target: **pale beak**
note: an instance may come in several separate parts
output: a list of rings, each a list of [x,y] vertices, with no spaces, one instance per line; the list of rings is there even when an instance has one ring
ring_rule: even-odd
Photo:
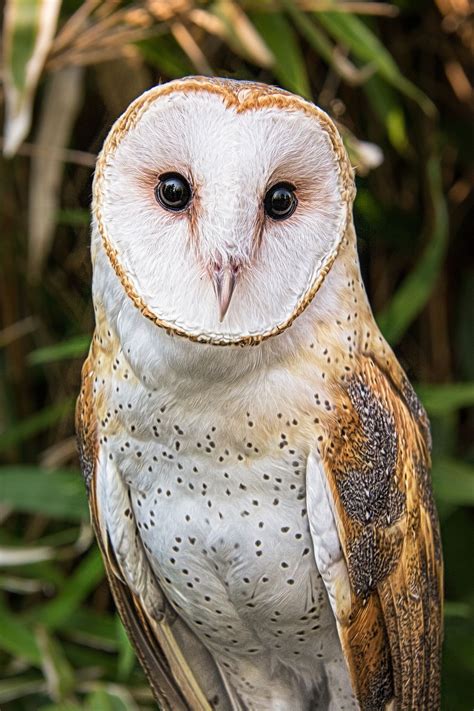
[[[235,286],[236,280],[236,269],[231,265],[227,265],[214,271],[212,279],[218,303],[219,315],[220,322],[222,322],[228,310]]]

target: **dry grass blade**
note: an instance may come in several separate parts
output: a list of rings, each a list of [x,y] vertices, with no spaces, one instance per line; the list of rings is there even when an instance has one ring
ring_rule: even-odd
[[[455,60],[450,60],[445,63],[444,67],[446,75],[454,92],[459,100],[464,102],[468,102],[472,101],[473,95],[473,87],[466,73],[460,63]]]
[[[212,13],[201,8],[193,8],[188,15],[188,19],[194,24],[204,30],[208,33],[216,36],[223,41],[227,41],[228,37],[228,30],[224,21]]]
[[[399,8],[394,5],[382,2],[362,1],[357,0],[345,2],[341,0],[295,0],[294,4],[303,12],[331,12],[388,17],[397,17],[399,13]],[[282,8],[280,0],[274,0],[274,2],[267,2],[263,3],[258,0],[245,0],[241,3],[246,9],[261,12],[275,12]]]
[[[328,63],[337,75],[341,77],[346,83],[352,86],[359,86],[365,83],[375,72],[376,68],[372,63],[368,63],[361,68],[356,67],[348,58],[341,48],[332,44],[325,33],[303,12],[290,0],[281,0],[282,5],[286,10],[303,36],[306,38],[309,43]]]
[[[348,85],[353,86],[361,86],[376,72],[376,68],[373,64],[369,63],[364,66],[359,68],[349,60],[343,50],[339,47],[335,46],[332,53],[332,61],[330,62],[331,66]]]
[[[31,547],[23,546],[19,548],[0,546],[0,567],[7,567],[18,566],[50,560],[56,557],[56,553],[53,547],[43,546]]]
[[[65,47],[71,44],[74,38],[79,32],[87,20],[94,9],[100,4],[100,0],[85,0],[78,9],[63,26],[55,39],[51,50],[56,53]]]
[[[61,55],[51,63],[50,68],[55,70],[71,66],[85,66],[98,64],[120,58],[131,60],[136,60],[140,58],[140,53],[133,45],[127,44],[115,44],[111,47],[107,48],[101,48],[84,52],[78,52],[72,51]]]
[[[254,63],[262,67],[270,67],[275,63],[275,58],[270,50],[245,13],[237,3],[232,0],[221,0],[213,7],[213,12],[223,21],[226,32],[225,38],[231,45],[236,44],[241,46],[236,47],[240,54],[244,54]]]
[[[50,446],[41,453],[39,460],[41,465],[48,469],[52,469],[59,468],[74,460],[77,454],[77,444],[76,437],[72,436],[62,440]]]
[[[186,15],[194,7],[195,3],[193,0],[146,0],[145,5],[148,11],[160,21],[170,21]]]
[[[82,95],[82,70],[76,66],[54,73],[49,80],[42,107],[37,140],[37,145],[44,150],[33,157],[31,168],[29,210],[28,214],[29,236],[28,270],[31,278],[38,279],[52,240],[56,223],[56,213],[59,207],[63,165],[60,161],[50,160],[48,152],[51,147],[62,150],[69,141],[71,132],[80,106]]]
[[[0,349],[8,346],[15,341],[20,338],[31,333],[37,329],[39,325],[38,319],[31,316],[29,316],[6,327],[0,331]]]
[[[22,595],[29,595],[43,592],[45,590],[45,586],[42,581],[15,576],[3,575],[0,578],[0,588],[4,591]]]
[[[399,13],[399,9],[395,6],[387,3],[375,2],[339,2],[332,0],[298,0],[297,4],[300,9],[306,12],[318,12],[327,11],[365,15],[396,17]]]
[[[112,7],[108,7],[109,13],[102,14],[98,20],[95,15],[91,16],[90,23],[74,35],[69,35],[69,42],[64,43],[60,34],[58,43],[54,43],[47,65],[47,70],[55,70],[71,65],[78,65],[82,66],[105,61],[121,57],[129,57],[138,56],[132,44],[153,37],[168,31],[168,26],[164,23],[156,23],[151,15],[145,8],[137,6],[129,6],[111,13]],[[77,24],[76,31],[81,28]]]
[[[72,46],[76,48],[82,48],[88,46],[92,46],[96,43],[102,41],[115,31],[133,31],[137,29],[133,19],[137,16],[129,10],[121,10],[110,15],[99,21],[93,23],[77,36]],[[149,19],[145,26],[149,27],[152,23],[152,19],[146,13],[145,17],[139,16],[140,20],[137,22],[138,28],[143,28],[145,18]]]
[[[45,148],[33,143],[25,142],[17,149],[16,153],[21,156],[32,157],[41,154],[49,156],[49,159],[74,164],[85,167],[94,167],[97,156],[89,152],[72,149],[63,149],[50,147]],[[0,136],[0,148],[4,147],[4,140]]]
[[[75,685],[75,680],[73,671],[59,643],[43,625],[38,625],[35,634],[37,644],[41,654],[41,663],[50,698],[57,702],[64,702],[69,695]]]
[[[204,75],[212,76],[213,71],[200,47],[186,26],[181,22],[174,22],[171,26],[171,31],[175,39],[197,70],[199,72]]]
[[[4,62],[4,74],[3,78],[6,106],[4,153],[7,157],[13,156],[29,131],[31,120],[32,106],[36,87],[55,33],[61,0],[43,0],[39,2],[20,2],[20,0],[8,0],[5,9],[3,36]]]

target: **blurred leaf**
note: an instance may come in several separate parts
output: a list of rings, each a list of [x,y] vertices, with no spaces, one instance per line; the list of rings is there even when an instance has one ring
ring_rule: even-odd
[[[351,14],[327,12],[321,12],[316,15],[317,18],[330,34],[353,52],[355,56],[363,61],[372,63],[379,73],[385,80],[407,96],[415,100],[428,116],[436,115],[436,109],[432,101],[418,88],[402,75],[390,53],[377,37],[361,19]]]
[[[82,97],[83,67],[70,66],[53,73],[48,80],[42,102],[36,135],[36,150],[31,159],[30,182],[28,210],[28,229],[29,233],[28,256],[28,270],[31,277],[37,279],[41,272],[52,242],[56,225],[56,215],[61,199],[61,187],[64,165],[62,160],[54,159],[54,155],[60,155],[69,143],[72,129],[81,105]]]
[[[64,701],[73,689],[75,685],[75,678],[71,667],[57,639],[53,638],[44,627],[39,626],[36,631],[36,635],[37,643],[41,653],[42,667],[47,683],[49,695],[56,701]]]
[[[44,693],[46,689],[45,681],[41,678],[32,678],[31,673],[0,680],[0,703],[3,704],[18,699],[25,699],[26,696],[39,693]]]
[[[0,468],[0,496],[2,503],[12,508],[16,511],[38,513],[53,517],[77,521],[88,520],[88,510],[84,485],[80,474],[69,470],[51,472],[32,466],[6,466]]]
[[[82,602],[104,577],[104,570],[102,560],[98,549],[94,547],[69,577],[62,588],[53,600],[31,613],[31,619],[44,625],[49,629],[54,629],[68,624],[70,615],[79,607]]]
[[[167,76],[171,78],[179,78],[193,73],[193,66],[186,55],[176,41],[172,35],[165,35],[153,40],[145,40],[138,43],[138,47],[143,57]]]
[[[436,416],[445,414],[466,407],[474,406],[474,383],[453,383],[440,385],[416,384],[416,390],[425,408],[430,415]]]
[[[462,618],[469,619],[471,615],[471,606],[467,603],[445,601],[444,606],[444,611],[445,617],[458,617]]]
[[[6,606],[1,597],[0,599],[0,648],[7,652],[24,660],[35,666],[41,667],[41,654],[36,641],[35,637],[27,625],[18,616],[13,614]]]
[[[443,685],[442,696],[444,700],[443,711],[471,711],[474,694],[474,625],[472,617],[468,620],[462,618],[448,617],[445,624],[445,639],[443,659]]]
[[[434,491],[439,500],[449,504],[474,506],[474,467],[462,461],[448,458],[442,459],[437,458],[433,462],[432,475]]]
[[[0,452],[5,450],[47,429],[53,425],[71,412],[73,407],[73,401],[67,400],[45,408],[36,414],[13,425],[0,434]]]
[[[115,655],[111,655],[109,651],[100,650],[91,646],[84,646],[82,642],[79,644],[76,642],[64,641],[64,647],[68,658],[75,669],[83,667],[88,668],[94,667],[100,671],[104,678],[115,679],[117,668]],[[62,636],[67,635],[68,639],[74,639],[74,635],[69,635],[69,627],[66,627],[60,631]]]
[[[404,112],[398,96],[391,86],[386,84],[379,76],[373,76],[362,86],[375,112],[384,125],[387,133],[388,139],[400,154],[405,154],[409,147],[409,142],[407,132]]]
[[[276,60],[273,70],[276,76],[283,87],[295,92],[306,98],[311,100],[311,90],[304,60],[299,46],[298,39],[288,21],[282,13],[251,13],[251,20],[274,56]]]
[[[471,265],[469,269],[463,274],[459,273],[460,283],[460,290],[457,299],[457,314],[455,334],[457,348],[456,349],[457,360],[459,364],[462,374],[467,379],[474,380],[474,358],[472,357],[473,347],[474,321],[474,270]]]
[[[91,338],[87,335],[79,335],[71,338],[60,343],[34,350],[27,356],[27,362],[31,365],[35,365],[44,364],[67,359],[81,357],[85,355],[90,345]]]
[[[135,654],[121,621],[117,615],[116,617],[116,633],[118,644],[119,653],[117,667],[117,676],[119,681],[126,682],[135,664]]]
[[[6,101],[4,154],[9,157],[13,156],[29,131],[34,95],[39,78],[56,30],[61,0],[7,0],[5,8],[3,35],[4,60],[3,65],[3,82]]]
[[[88,696],[85,706],[85,711],[130,711],[122,700],[116,695],[105,689],[99,689]]]
[[[436,282],[442,266],[449,238],[449,222],[447,206],[442,189],[440,164],[438,158],[432,157],[427,164],[427,176],[434,221],[431,238],[422,255],[417,265],[405,279],[384,311],[377,316],[378,323],[388,342],[393,345],[397,344],[411,323],[418,315],[428,300]]]
[[[98,612],[88,607],[79,607],[69,615],[67,627],[61,632],[70,639],[94,648],[111,652],[117,651],[119,645],[117,637],[117,623],[115,617],[104,612]]]
[[[355,86],[364,83],[375,70],[369,64],[359,69],[336,47],[331,42],[326,35],[312,20],[308,15],[298,9],[293,0],[281,0],[283,6],[292,19],[297,29],[318,54],[333,68],[335,72],[349,84]]]
[[[71,208],[64,208],[57,211],[56,215],[57,223],[74,227],[79,226],[89,226],[91,221],[90,211],[85,209],[79,208],[75,209]]]
[[[454,456],[457,446],[459,423],[458,413],[453,411],[440,416],[430,415],[430,421],[433,444],[433,459],[438,457],[443,458]]]

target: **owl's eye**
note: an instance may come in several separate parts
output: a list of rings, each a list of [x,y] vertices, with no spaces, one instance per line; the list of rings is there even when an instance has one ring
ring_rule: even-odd
[[[184,209],[190,201],[191,197],[191,189],[189,184],[183,176],[177,173],[167,173],[160,176],[158,185],[155,188],[155,196],[157,200],[165,209],[173,211],[179,211]]]
[[[289,183],[283,182],[275,185],[269,189],[264,198],[264,207],[267,215],[276,220],[282,220],[291,216],[295,210],[298,203],[294,190],[294,186]]]

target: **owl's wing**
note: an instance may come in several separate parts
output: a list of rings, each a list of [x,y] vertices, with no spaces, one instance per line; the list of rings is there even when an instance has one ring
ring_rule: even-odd
[[[442,641],[442,582],[443,570],[438,521],[431,490],[429,425],[425,413],[398,364],[390,361],[382,368],[373,357],[366,357],[338,399],[337,410],[333,413],[331,439],[322,451],[315,449],[309,458],[307,470],[308,513],[317,566],[324,580],[337,622],[339,634],[357,698],[363,711],[380,711],[386,708],[406,711],[439,709],[440,654]]]
[[[190,631],[182,629],[182,625],[165,600],[148,563],[131,514],[127,517],[122,514],[130,505],[128,490],[110,461],[106,460],[96,436],[96,416],[93,392],[94,358],[91,352],[82,370],[82,388],[77,402],[76,419],[81,466],[87,486],[92,523],[102,554],[108,579],[118,611],[157,700],[164,711],[211,711],[211,706],[199,685],[176,640],[175,631],[192,650],[194,640],[189,640]],[[211,685],[223,688],[217,672],[210,671],[203,648],[199,672],[211,679]],[[116,526],[108,525],[117,520],[121,522]]]

